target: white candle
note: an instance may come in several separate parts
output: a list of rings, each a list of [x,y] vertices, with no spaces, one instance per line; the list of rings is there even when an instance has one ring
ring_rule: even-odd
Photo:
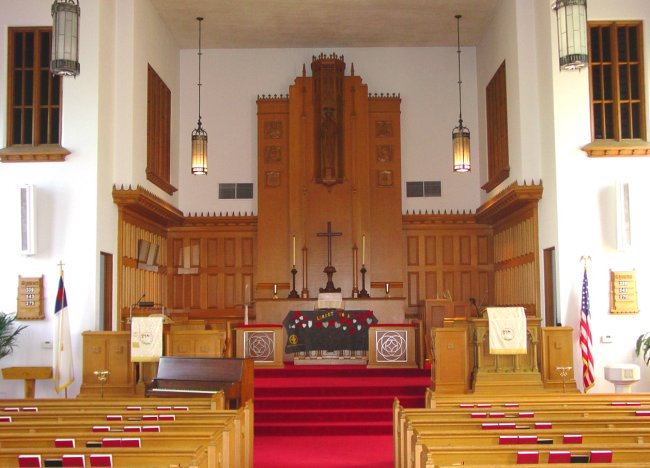
[[[277,284],[274,284],[273,287],[273,293],[274,295],[277,294]]]
[[[245,304],[244,317],[244,324],[247,325],[248,325],[249,321],[249,314],[248,307],[248,303]]]
[[[293,250],[292,261],[292,265],[295,266],[296,262],[296,239],[294,234],[292,241],[293,239]]]
[[[366,239],[364,234],[362,237],[362,264],[365,265],[365,243]]]
[[[390,283],[386,283],[385,285],[385,289],[387,295],[388,294],[390,289]]]
[[[245,292],[244,296],[246,307],[250,303],[249,286],[247,283],[245,286]]]

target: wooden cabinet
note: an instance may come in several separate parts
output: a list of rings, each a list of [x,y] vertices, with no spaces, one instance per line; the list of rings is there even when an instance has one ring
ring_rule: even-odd
[[[431,331],[431,336],[433,351],[433,379],[436,393],[467,393],[469,386],[469,379],[467,335],[467,329],[462,327],[452,328],[436,328]]]
[[[134,375],[133,366],[130,360],[130,333],[125,331],[119,332],[86,331],[82,333],[83,341],[83,372],[80,396],[100,396],[102,388],[94,371],[109,371],[108,377],[103,386],[103,394],[108,395],[127,395],[134,394]]]
[[[201,357],[223,357],[223,353],[226,339],[226,332],[222,330],[172,330],[166,336],[165,345],[165,355],[170,356]]]
[[[542,337],[542,375],[545,389],[572,392],[577,392],[576,382],[574,378],[575,373],[572,367],[574,365],[573,354],[573,327],[544,327],[541,329]],[[563,381],[562,374],[564,371],[566,374]]]

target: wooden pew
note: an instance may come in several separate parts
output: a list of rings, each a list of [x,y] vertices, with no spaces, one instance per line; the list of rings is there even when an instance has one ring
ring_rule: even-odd
[[[124,419],[120,421],[107,421],[104,414],[94,416],[86,414],[80,415],[58,414],[23,413],[24,418],[19,420],[12,419],[11,423],[0,424],[0,439],[3,439],[5,434],[21,431],[62,435],[61,428],[62,422],[65,426],[67,434],[70,431],[85,431],[98,437],[112,437],[121,435],[125,436],[141,434],[140,432],[125,432],[125,428],[148,427],[159,427],[161,431],[165,433],[169,432],[194,431],[201,429],[211,432],[218,431],[222,434],[222,446],[220,451],[222,458],[233,464],[228,466],[252,466],[253,434],[252,402],[248,402],[243,409],[235,410],[227,410],[220,412],[209,412],[194,417],[190,414],[183,414],[183,419],[178,419],[174,421],[131,421]],[[93,427],[105,427],[110,428],[110,432],[93,432]]]
[[[542,405],[541,408],[534,408],[531,403],[529,408],[501,408],[493,406],[489,408],[460,408],[456,406],[446,406],[434,409],[402,409],[397,401],[394,406],[394,438],[395,466],[413,466],[423,443],[417,443],[416,436],[426,437],[431,440],[442,433],[436,427],[443,427],[446,434],[455,431],[470,436],[472,430],[478,432],[478,437],[484,437],[480,432],[495,432],[481,429],[482,423],[506,423],[526,428],[543,419],[552,419],[555,428],[570,432],[595,427],[607,428],[624,426],[644,429],[648,427],[648,418],[641,416],[632,416],[637,410],[646,411],[645,405],[635,406],[611,406],[611,401],[607,398],[599,398],[596,404],[590,405],[587,398],[577,399],[571,406],[557,405],[557,401],[549,399],[553,404]],[[492,412],[509,414],[526,413],[529,409],[534,411],[533,418],[471,418],[470,413],[487,413]],[[616,402],[637,400],[636,395],[628,396],[624,399],[615,398]],[[459,401],[468,402],[468,396],[464,395],[453,404],[459,406]],[[503,402],[513,401],[504,397]],[[436,445],[435,441],[430,444]]]
[[[168,450],[136,448],[50,448],[25,449],[21,448],[0,448],[0,466],[7,467],[18,467],[18,456],[23,455],[40,455],[42,459],[59,459],[64,455],[84,455],[86,460],[86,466],[91,466],[89,462],[91,454],[98,455],[112,455],[112,466],[121,467],[177,467],[181,466],[189,468],[211,468],[208,463],[207,447],[201,445],[197,448],[172,449]]]
[[[539,463],[547,463],[550,451],[568,451],[574,455],[589,455],[595,451],[612,450],[612,463],[630,463],[647,461],[650,457],[650,444],[613,444],[601,445],[583,444],[578,446],[561,444],[558,445],[521,445],[517,447],[509,446],[494,446],[436,447],[424,446],[419,462],[415,464],[415,468],[422,467],[432,468],[440,465],[463,464],[469,464],[491,466],[498,464],[517,464],[518,452],[539,452]]]
[[[490,404],[494,406],[502,406],[507,403],[518,403],[522,406],[533,405],[537,407],[549,404],[554,405],[561,404],[569,406],[575,404],[596,404],[600,403],[608,405],[614,403],[637,402],[646,405],[650,405],[650,393],[636,393],[632,394],[612,393],[590,394],[562,393],[551,393],[551,392],[531,394],[503,395],[436,394],[434,389],[428,388],[425,395],[425,407],[430,408],[436,408],[453,406],[457,407],[462,404]]]
[[[225,398],[223,392],[217,392],[209,397],[193,398],[173,401],[173,399],[165,398],[124,397],[118,398],[114,397],[96,398],[61,399],[36,399],[32,400],[0,399],[0,410],[7,408],[15,408],[36,407],[40,411],[50,408],[56,409],[61,408],[72,408],[78,411],[83,411],[87,409],[141,407],[143,409],[154,409],[158,407],[171,406],[187,407],[191,411],[195,409],[203,409],[221,410],[225,409]]]
[[[74,431],[85,432],[96,440],[105,437],[121,437],[138,436],[145,434],[152,439],[156,434],[132,432],[116,432],[94,433],[93,426],[110,426],[113,431],[122,431],[129,426],[159,426],[163,432],[170,435],[199,430],[203,431],[206,437],[212,437],[213,443],[208,444],[209,452],[208,458],[210,466],[218,466],[218,461],[224,466],[251,467],[253,456],[253,413],[252,402],[247,402],[243,408],[236,410],[210,410],[214,405],[214,399],[196,399],[200,404],[195,406],[192,398],[189,410],[172,412],[158,409],[152,410],[143,406],[139,411],[127,411],[123,400],[119,400],[115,408],[108,404],[100,410],[78,405],[88,403],[88,400],[78,400],[76,412],[69,404],[70,400],[53,400],[44,405],[39,404],[37,412],[7,411],[0,413],[0,417],[12,417],[12,423],[0,423],[0,440],[4,440],[6,435],[21,431],[46,434],[54,437],[63,435],[61,429],[63,422],[67,432]],[[146,414],[165,416],[173,416],[176,421],[140,421],[127,419],[141,417]],[[35,401],[12,400],[12,408],[23,409],[32,405]],[[170,406],[171,399],[144,399],[143,402],[163,403],[164,406]],[[107,414],[119,414],[123,417],[122,421],[107,421]],[[196,448],[197,442],[188,440],[189,448]],[[135,399],[128,398],[129,407]],[[62,402],[61,407],[57,411],[57,404]],[[199,405],[202,409],[196,410]]]

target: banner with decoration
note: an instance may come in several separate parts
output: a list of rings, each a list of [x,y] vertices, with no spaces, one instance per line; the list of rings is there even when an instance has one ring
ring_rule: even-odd
[[[372,310],[347,310],[330,309],[326,310],[302,311],[290,311],[283,322],[287,335],[287,341],[284,352],[290,353],[319,350],[331,351],[340,350],[351,350],[355,351],[368,350],[368,332],[369,326],[379,323]]]

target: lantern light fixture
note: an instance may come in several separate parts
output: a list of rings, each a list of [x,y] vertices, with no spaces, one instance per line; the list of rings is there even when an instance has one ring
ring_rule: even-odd
[[[587,65],[588,61],[587,26],[587,7],[586,0],[556,0],[553,4],[553,8],[556,13],[558,38],[559,62],[561,70],[579,70]]]
[[[201,59],[202,55],[201,42],[201,24],[204,18],[202,17],[197,17],[199,29],[198,68],[198,119],[197,126],[192,133],[191,156],[191,171],[193,175],[207,175],[208,143],[208,134],[202,126],[201,115]]]
[[[79,55],[79,25],[80,9],[78,1],[72,0],[55,0],[51,8],[51,12],[53,20],[51,55],[50,70],[53,75],[68,76],[72,76],[76,77],[80,72]]]
[[[462,88],[460,54],[461,55],[459,26],[462,15],[455,15],[457,23],[457,37],[458,77],[459,113],[459,118],[458,125],[452,131],[453,168],[454,172],[468,172],[471,170],[470,155],[470,132],[468,128],[463,125],[462,112]]]

